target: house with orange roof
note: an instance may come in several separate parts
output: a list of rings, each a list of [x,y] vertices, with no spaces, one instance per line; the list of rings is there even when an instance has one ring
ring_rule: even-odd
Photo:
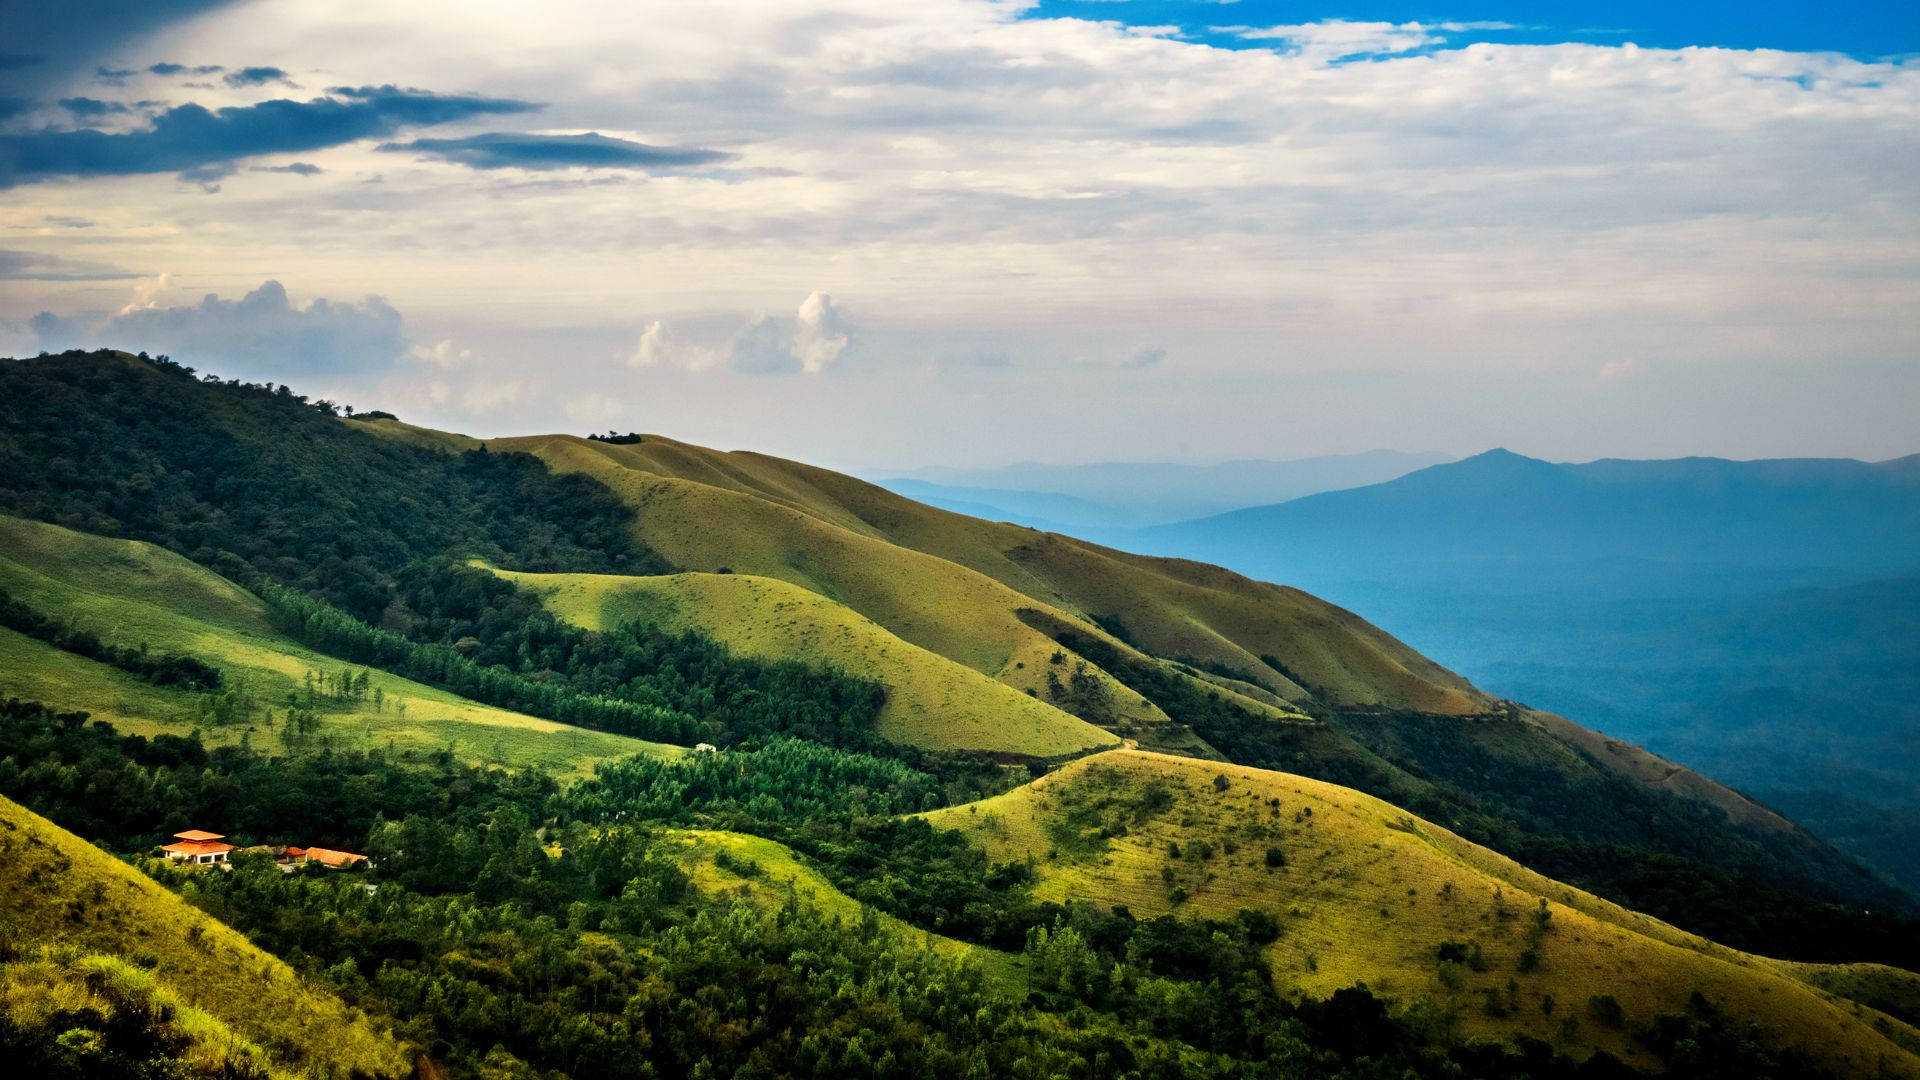
[[[291,846],[286,848],[282,858],[283,864],[290,866],[306,863],[316,863],[331,869],[345,869],[362,868],[371,864],[369,858],[361,854],[316,847],[301,847]]]
[[[161,848],[168,860],[196,865],[222,864],[228,862],[231,853],[236,849],[235,845],[224,843],[224,835],[197,829],[174,834],[176,842],[165,845]]]

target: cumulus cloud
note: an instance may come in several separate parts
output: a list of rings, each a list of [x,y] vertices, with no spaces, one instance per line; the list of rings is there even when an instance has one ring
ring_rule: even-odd
[[[728,366],[738,373],[756,375],[795,374],[818,374],[828,369],[847,348],[852,338],[852,327],[839,312],[828,294],[817,291],[809,294],[792,317],[766,316],[754,321],[736,335],[727,348]]]
[[[145,129],[121,133],[88,129],[0,134],[0,188],[63,176],[94,176],[218,169],[240,159],[269,154],[308,151],[390,134],[404,126],[440,124],[476,116],[531,111],[539,106],[520,100],[444,94],[385,86],[333,89],[328,96],[301,102],[283,99],[211,110],[196,104],[175,107],[156,115]]]
[[[146,285],[125,308],[109,316],[59,316],[44,312],[32,322],[42,349],[104,346],[168,354],[183,362],[238,377],[313,375],[368,371],[388,368],[408,353],[401,314],[377,295],[356,303],[317,298],[302,306],[292,303],[281,283],[269,280],[236,301],[209,294],[196,305],[162,306],[157,297],[166,279]]]
[[[478,169],[518,168],[542,170],[579,167],[660,170],[713,164],[733,159],[734,154],[696,147],[654,146],[592,133],[553,135],[491,132],[460,138],[430,138],[380,145],[380,151],[409,152]]]
[[[826,293],[814,290],[801,304],[796,315],[792,341],[792,353],[803,371],[810,374],[820,373],[836,361],[851,341],[852,328],[833,304],[832,298]]]
[[[750,319],[743,325],[709,317],[679,321],[654,320],[646,326],[624,359],[632,367],[702,371],[722,368],[745,375],[821,374],[833,366],[853,342],[855,330],[828,294],[815,290],[802,301],[793,315],[765,315]]]

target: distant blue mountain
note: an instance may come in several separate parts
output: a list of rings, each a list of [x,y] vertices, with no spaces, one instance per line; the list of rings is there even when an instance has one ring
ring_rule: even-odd
[[[1405,579],[1434,584],[1483,573],[1591,584],[1610,579],[1625,587],[1637,580],[1664,588],[1676,577],[1758,570],[1826,575],[1899,574],[1920,571],[1920,455],[1876,463],[1840,459],[1603,461],[1558,465],[1498,449],[1368,486],[1100,538],[1137,550],[1215,561],[1262,578],[1313,589],[1334,581]]]
[[[1920,603],[1920,455],[1875,463],[1830,459],[1737,461],[1704,458],[1553,464],[1498,450],[1376,484],[1147,529],[1099,531],[1094,538],[1131,550],[1199,559],[1307,590],[1350,608],[1489,691],[1555,711],[1678,760],[1781,808],[1920,896]]]
[[[1315,493],[1378,483],[1452,458],[1447,454],[1378,451],[1287,460],[1240,460],[1211,465],[1127,462],[1061,466],[1026,463],[990,468],[934,467],[875,475],[876,482],[910,498],[963,513],[1059,531],[1122,529],[1177,521],[1244,507],[1275,503]]]

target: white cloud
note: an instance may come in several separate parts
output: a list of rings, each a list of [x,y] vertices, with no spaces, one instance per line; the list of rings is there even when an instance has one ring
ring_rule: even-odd
[[[358,303],[315,298],[303,306],[293,303],[279,281],[268,280],[235,301],[209,293],[196,305],[162,306],[160,298],[169,280],[164,276],[137,286],[133,299],[111,316],[59,316],[44,312],[34,320],[42,347],[51,350],[102,345],[169,355],[181,362],[241,378],[311,376],[388,368],[407,352],[401,314],[379,296],[370,296]]]
[[[796,315],[791,351],[805,373],[818,374],[833,364],[846,349],[851,339],[852,329],[834,305],[830,295],[814,290],[801,304]]]
[[[1445,44],[1454,36],[1472,32],[1484,32],[1516,29],[1512,23],[1488,21],[1423,23],[1418,21],[1401,23],[1331,19],[1311,23],[1256,27],[1216,27],[1219,32],[1231,32],[1243,40],[1278,42],[1292,53],[1317,62],[1326,62],[1355,57],[1387,57]]]

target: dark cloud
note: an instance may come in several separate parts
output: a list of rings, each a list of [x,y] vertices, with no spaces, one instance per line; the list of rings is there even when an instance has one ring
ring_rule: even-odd
[[[293,162],[285,165],[275,166],[254,166],[251,171],[259,172],[292,174],[303,176],[311,176],[321,174],[324,170],[319,166],[305,162]]]
[[[168,76],[182,75],[203,76],[218,73],[224,70],[223,65],[206,65],[192,66],[169,62],[160,62],[150,66],[147,70],[155,75]]]
[[[131,69],[118,69],[105,66],[98,66],[95,72],[96,79],[102,82],[114,85],[123,85],[126,79],[136,73]]]
[[[33,99],[22,97],[0,97],[0,121],[4,121],[14,116],[22,114],[34,108],[37,104]]]
[[[0,134],[0,188],[62,176],[105,176],[200,170],[270,153],[297,153],[395,133],[399,127],[445,123],[474,116],[532,111],[540,106],[524,101],[467,96],[450,96],[388,86],[335,89],[334,95],[302,102],[280,99],[214,111],[198,105],[179,106],[157,114],[146,129],[116,134],[91,129]]]
[[[23,75],[43,86],[55,86],[102,65],[139,55],[134,43],[169,25],[192,19],[228,4],[233,0],[0,0],[0,39],[7,57],[0,57],[0,77],[21,65],[4,62],[15,57],[39,65]]]
[[[494,132],[453,139],[424,139],[382,145],[380,150],[416,153],[480,169],[513,167],[529,169],[598,168],[664,169],[705,165],[730,160],[736,155],[704,148],[655,146],[591,133],[564,135],[538,135]]]
[[[278,82],[294,85],[287,72],[280,68],[269,66],[249,66],[227,74],[222,78],[229,87],[255,86]]]
[[[95,263],[37,252],[0,249],[0,280],[63,281],[89,281],[130,279],[140,276],[134,273]]]
[[[71,97],[60,99],[59,104],[75,116],[85,118],[94,118],[110,114],[128,112],[128,106],[120,102],[106,101],[89,97]]]
[[[279,282],[269,280],[239,300],[225,300],[211,294],[192,306],[138,308],[110,316],[62,317],[43,312],[29,323],[43,349],[108,346],[168,354],[180,361],[241,378],[376,370],[396,364],[407,352],[402,314],[375,295],[358,304],[316,299],[304,307],[293,306]]]

